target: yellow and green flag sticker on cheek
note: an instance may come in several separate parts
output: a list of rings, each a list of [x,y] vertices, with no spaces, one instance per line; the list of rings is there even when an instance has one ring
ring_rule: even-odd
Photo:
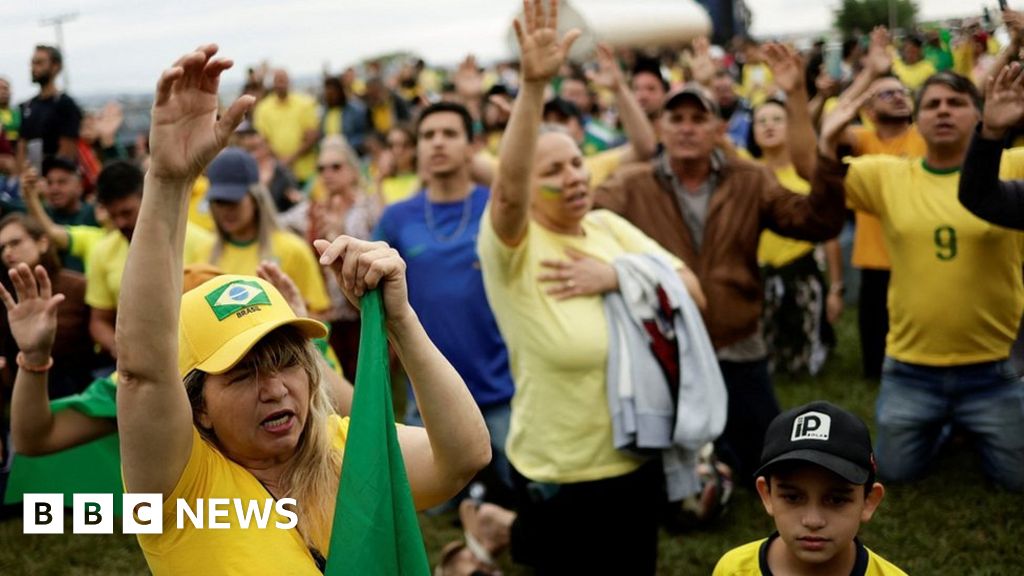
[[[262,287],[256,281],[244,280],[238,280],[218,288],[206,296],[205,299],[217,317],[221,321],[241,310],[250,307],[260,305],[271,305],[271,300]]]

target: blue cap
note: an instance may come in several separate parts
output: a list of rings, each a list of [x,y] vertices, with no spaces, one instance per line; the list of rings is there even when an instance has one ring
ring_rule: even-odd
[[[259,182],[259,173],[258,166],[254,158],[241,148],[229,147],[222,151],[207,167],[207,174],[210,184],[207,194],[207,200],[215,201],[240,202],[245,196],[251,186]]]

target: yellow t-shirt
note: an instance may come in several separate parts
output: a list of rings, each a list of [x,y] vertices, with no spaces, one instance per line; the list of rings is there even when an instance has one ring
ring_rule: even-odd
[[[855,232],[851,260],[854,267],[881,270],[890,270],[890,261],[885,246],[880,222],[876,217],[861,211],[855,211]],[[915,158],[922,157],[926,154],[926,144],[914,124],[908,130],[898,137],[882,140],[873,129],[860,128],[854,129],[854,153],[858,156],[878,154]]]
[[[251,524],[248,529],[241,528],[234,510],[226,517],[219,517],[218,521],[231,523],[228,529],[196,529],[186,515],[182,530],[177,528],[176,501],[183,498],[194,511],[198,498],[206,501],[211,498],[241,499],[243,506],[253,505],[261,509],[270,494],[254,476],[201,438],[193,427],[193,443],[189,459],[175,487],[163,504],[163,534],[138,535],[138,539],[151,571],[156,576],[170,575],[181,576],[215,574],[223,576],[262,574],[317,575],[321,574],[297,529],[277,529],[275,522],[288,523],[289,519],[272,511],[266,529],[260,529]],[[335,449],[344,451],[350,419],[334,415],[328,420]],[[326,558],[330,534],[329,530],[312,540],[321,543],[317,548]],[[204,512],[204,522],[209,520]]]
[[[337,135],[342,135],[343,119],[343,113],[342,108],[337,107],[327,110],[323,118],[322,127],[324,136]]]
[[[76,225],[66,227],[69,243],[67,251],[70,255],[82,261],[87,271],[90,259],[90,255],[94,247],[106,236],[108,232],[102,228],[91,226],[80,226]]]
[[[768,540],[767,538],[732,549],[721,558],[716,565],[712,576],[762,576],[761,564],[762,548]],[[857,576],[907,576],[905,572],[866,547],[862,547],[866,554],[867,560],[864,572],[857,572]]]
[[[330,303],[319,264],[311,248],[303,239],[289,232],[278,230],[271,234],[271,254],[284,273],[294,281],[311,312],[319,312],[330,308]],[[255,241],[242,245],[226,242],[219,258],[215,261],[211,261],[213,245],[203,254],[201,259],[217,266],[225,273],[234,274],[255,275],[260,262],[259,245]]]
[[[990,224],[969,213],[958,201],[959,172],[940,174],[925,169],[922,159],[904,159],[887,156],[867,156],[851,160],[845,183],[847,202],[851,207],[880,217],[886,247],[893,263],[888,298],[891,325],[887,338],[886,354],[903,362],[932,366],[952,366],[1006,359],[1016,334],[1024,303],[1024,284],[1021,272],[1024,261],[1024,234]]]
[[[666,256],[681,268],[681,262],[623,218],[604,209],[589,213],[583,220],[584,237],[557,234],[530,220],[526,236],[517,247],[507,247],[495,234],[488,211],[481,220],[478,249],[486,292],[509,351],[510,365],[516,388],[512,401],[512,416],[506,449],[509,460],[526,477],[540,482],[570,483],[614,477],[634,471],[642,461],[614,448],[606,387],[606,372],[609,338],[602,298],[597,295],[558,301],[546,293],[547,286],[536,279],[544,270],[541,260],[567,260],[566,248],[572,248],[608,263],[625,253],[656,253]]]
[[[785,238],[769,230],[764,230],[761,234],[758,249],[758,265],[779,268],[813,251],[815,244],[810,242]],[[803,195],[809,195],[811,190],[811,184],[798,175],[794,166],[790,165],[773,171],[780,184],[790,191]]]
[[[295,155],[301,148],[306,131],[319,129],[315,101],[307,95],[290,91],[288,95],[283,101],[272,93],[264,98],[256,105],[253,115],[254,127],[266,138],[269,146],[276,156],[281,157]],[[295,161],[291,168],[297,179],[304,182],[315,174],[315,156],[312,150]]]
[[[893,60],[892,71],[901,81],[906,87],[915,92],[920,88],[929,77],[936,73],[936,69],[930,60],[923,59],[914,64],[907,64],[898,58]]]
[[[130,243],[119,231],[113,230],[105,233],[104,237],[95,242],[86,265],[86,302],[90,307],[105,310],[116,310],[121,286],[121,281]],[[183,260],[184,265],[203,261],[203,254],[208,255],[215,238],[208,232],[189,223],[186,229]]]
[[[413,196],[420,188],[420,180],[417,174],[413,173],[407,173],[383,179],[381,183],[381,188],[380,192],[382,201],[385,206],[393,204],[407,199]]]
[[[756,107],[765,101],[769,97],[768,88],[772,86],[774,82],[774,78],[770,68],[764,63],[758,63],[754,64],[749,64],[743,67],[739,93],[749,102],[752,107]]]
[[[393,109],[390,101],[371,106],[371,114],[373,126],[379,133],[385,133],[391,129],[394,123]]]

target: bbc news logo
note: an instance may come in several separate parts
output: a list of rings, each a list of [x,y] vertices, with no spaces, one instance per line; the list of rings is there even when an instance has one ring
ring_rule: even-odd
[[[297,525],[297,500],[290,498],[257,500],[234,498],[200,498],[192,502],[182,499],[176,500],[175,509],[176,528],[181,530],[190,525],[196,529],[229,529],[235,526],[244,529],[291,529]],[[164,529],[163,496],[159,494],[127,493],[122,495],[121,529],[123,534],[161,534]],[[63,494],[24,494],[23,505],[23,534],[63,534],[65,527],[64,521],[65,507]],[[72,510],[72,534],[112,534],[114,530],[113,494],[74,494]],[[271,521],[274,512],[284,520]]]

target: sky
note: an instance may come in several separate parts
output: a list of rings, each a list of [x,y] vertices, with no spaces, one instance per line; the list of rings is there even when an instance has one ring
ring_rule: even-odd
[[[71,95],[148,92],[164,68],[193,47],[212,41],[220,45],[222,55],[235,59],[236,67],[227,73],[225,82],[240,83],[246,66],[266,60],[289,69],[294,76],[315,75],[326,67],[334,73],[364,57],[402,49],[415,51],[431,63],[452,64],[471,51],[484,61],[510,56],[506,36],[512,17],[521,4],[515,0],[293,0],[131,0],[41,0],[36,2],[20,1],[5,2],[4,16],[0,21],[0,75],[11,79],[15,102],[30,98],[37,90],[30,82],[29,65],[32,49],[38,43],[56,43],[55,28],[40,21],[68,13],[77,15],[63,25],[65,61]],[[798,32],[816,32],[828,29],[838,0],[746,0],[754,16],[754,34],[759,37]],[[926,19],[979,15],[983,5],[997,6],[997,2],[988,0],[917,0],[920,15]],[[571,0],[585,14],[588,3],[626,8],[632,0]]]

